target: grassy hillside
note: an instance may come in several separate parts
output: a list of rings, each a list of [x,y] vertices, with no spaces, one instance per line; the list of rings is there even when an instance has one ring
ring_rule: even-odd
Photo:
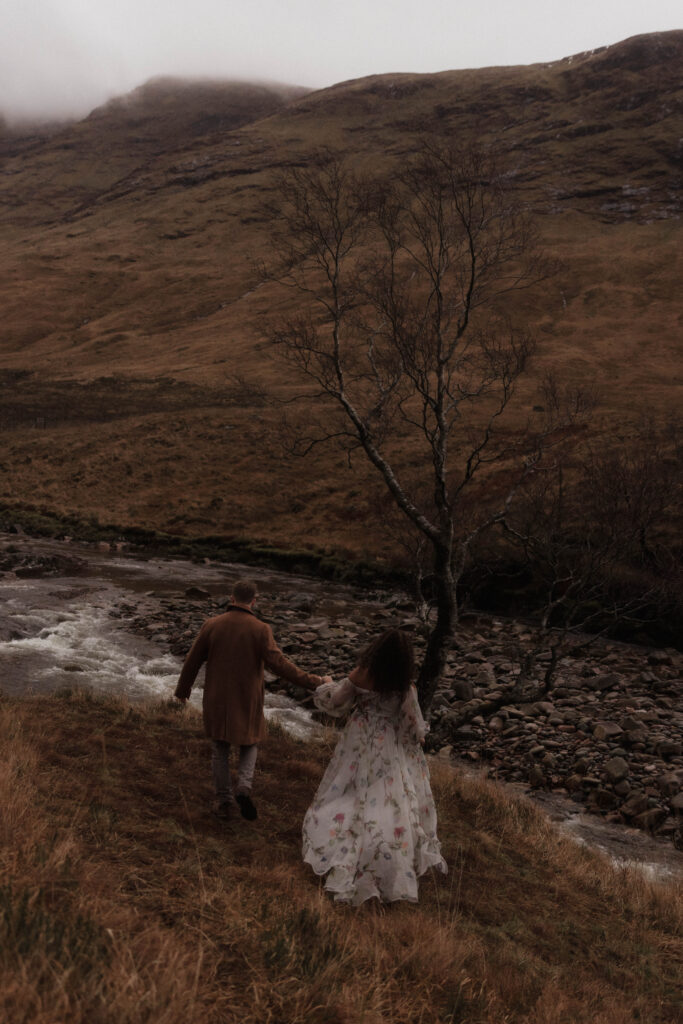
[[[418,75],[375,76],[312,93],[285,87],[157,81],[59,131],[6,134],[0,140],[1,177],[0,404],[3,449],[0,499],[125,525],[141,524],[187,534],[221,533],[280,544],[331,548],[358,555],[392,557],[391,543],[372,525],[360,532],[377,500],[367,472],[325,452],[302,464],[284,458],[276,443],[277,414],[271,397],[290,398],[296,386],[263,343],[263,316],[292,305],[275,288],[259,284],[254,262],[270,252],[271,226],[262,203],[276,195],[278,173],[288,166],[307,164],[321,144],[340,149],[358,168],[389,174],[429,138],[441,141],[476,139],[496,148],[533,211],[548,249],[562,261],[562,272],[526,316],[540,343],[516,412],[523,421],[536,399],[535,386],[550,367],[568,381],[594,384],[602,396],[599,429],[627,440],[642,409],[668,419],[680,405],[680,174],[677,154],[683,32],[640,37],[551,64]]]
[[[557,835],[532,805],[512,800],[492,784],[464,779],[443,763],[433,762],[432,773],[448,876],[423,878],[419,904],[354,910],[333,905],[300,859],[300,823],[328,758],[331,747],[297,743],[274,729],[261,750],[254,793],[260,813],[257,823],[223,826],[210,816],[209,756],[198,713],[165,705],[141,706],[76,692],[0,703],[0,1017],[9,1024],[163,1024],[241,1021],[245,1024],[354,1024],[458,1022],[470,1024],[674,1024],[683,1010],[680,887],[657,888],[630,871],[614,871],[605,861]]]

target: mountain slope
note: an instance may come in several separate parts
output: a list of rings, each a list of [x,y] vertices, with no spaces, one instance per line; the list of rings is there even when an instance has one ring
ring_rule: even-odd
[[[262,346],[262,319],[283,301],[272,288],[259,285],[253,262],[270,251],[270,225],[263,200],[277,196],[277,176],[287,165],[308,163],[321,145],[337,148],[361,169],[388,174],[429,138],[442,142],[476,140],[493,146],[535,212],[543,240],[564,266],[539,307],[527,312],[540,344],[530,380],[519,395],[522,419],[534,402],[533,385],[551,366],[567,381],[596,384],[602,399],[602,428],[628,436],[639,407],[667,416],[680,405],[680,123],[683,32],[635,38],[547,65],[410,75],[375,76],[312,93],[275,87],[156,82],[100,109],[81,122],[45,136],[1,141],[0,370],[4,372],[5,497],[124,523],[139,522],[179,531],[237,533],[287,544],[309,543],[366,553],[392,550],[370,530],[358,532],[374,493],[361,466],[353,477],[334,456],[321,454],[294,469],[269,442],[277,418],[262,390],[291,396],[294,386]],[[348,488],[358,491],[349,515]]]

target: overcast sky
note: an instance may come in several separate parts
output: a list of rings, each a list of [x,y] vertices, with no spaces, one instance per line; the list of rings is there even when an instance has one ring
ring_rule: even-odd
[[[11,117],[70,115],[82,116],[109,97],[125,93],[156,75],[265,79],[318,88],[365,75],[392,72],[421,72],[550,61],[639,34],[683,27],[681,0],[51,0],[0,0],[0,110]]]

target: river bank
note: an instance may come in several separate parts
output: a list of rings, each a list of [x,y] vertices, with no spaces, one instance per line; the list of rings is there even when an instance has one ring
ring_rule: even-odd
[[[210,748],[203,736],[199,711],[166,700],[132,701],[73,688],[50,695],[0,699],[0,1019],[11,1024],[157,1024],[286,1021],[290,1024],[438,1024],[456,1020],[482,1024],[643,1024],[677,1024],[683,1004],[680,970],[681,884],[653,885],[639,872],[619,866],[562,837],[538,808],[485,779],[475,778],[436,758],[430,766],[447,875],[427,874],[420,880],[418,904],[349,908],[333,903],[301,857],[301,821],[330,756],[331,742],[303,743],[274,727],[260,748],[254,791],[259,819],[225,824],[211,814]]]
[[[89,547],[13,534],[0,540],[0,585],[4,599],[0,623],[0,688],[11,694],[48,692],[84,684],[139,699],[172,694],[180,664],[203,620],[223,608],[233,579],[246,572],[257,578],[262,594],[259,612],[269,621],[285,653],[306,668],[338,675],[348,672],[364,644],[381,630],[397,623],[412,633],[418,650],[423,646],[421,624],[405,594],[389,590],[370,590],[265,569],[213,562],[200,564],[112,552],[109,545]],[[523,624],[480,615],[464,624],[435,701],[430,748],[441,759],[461,761],[491,778],[511,783],[543,800],[548,810],[577,834],[619,857],[618,826],[633,834],[632,859],[657,861],[657,851],[667,849],[663,870],[670,871],[683,860],[675,850],[682,791],[680,657],[677,652],[649,650],[603,641],[586,657],[565,661],[553,698],[531,706],[511,706],[489,720],[479,719],[454,734],[450,726],[453,716],[494,693],[512,677],[511,651],[531,635]],[[303,694],[271,678],[267,712],[304,736],[315,735],[316,725]],[[653,848],[645,853],[639,839],[648,839]],[[596,839],[597,825],[609,831]]]

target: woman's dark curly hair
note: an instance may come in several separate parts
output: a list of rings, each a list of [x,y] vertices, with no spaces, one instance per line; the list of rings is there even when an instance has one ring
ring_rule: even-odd
[[[365,668],[372,681],[374,690],[380,693],[406,693],[412,681],[414,673],[414,655],[411,641],[405,633],[398,629],[391,629],[382,634],[369,644],[359,659],[359,667]]]

